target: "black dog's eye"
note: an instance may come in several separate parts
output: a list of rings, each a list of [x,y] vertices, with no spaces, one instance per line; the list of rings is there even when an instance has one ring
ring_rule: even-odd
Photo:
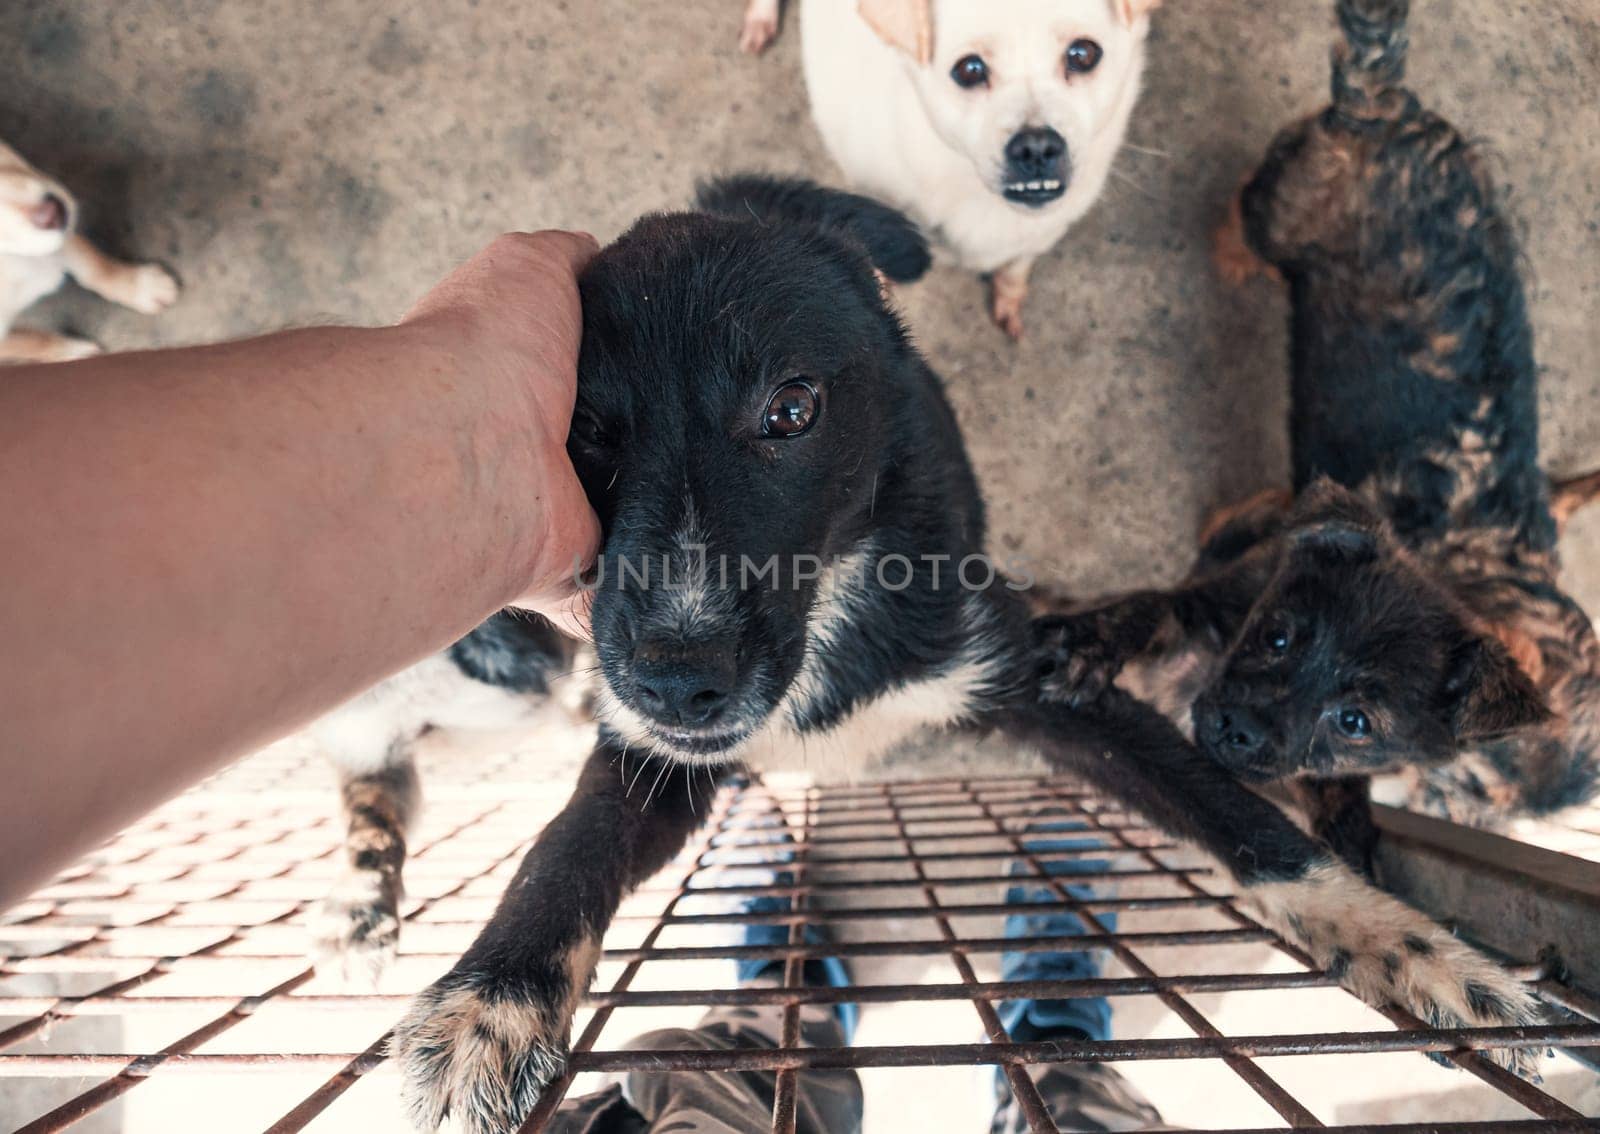
[[[1293,638],[1293,627],[1289,618],[1280,612],[1268,618],[1263,624],[1260,634],[1260,642],[1262,647],[1271,653],[1279,655],[1286,653],[1292,644]]]
[[[1359,709],[1346,707],[1340,711],[1337,718],[1338,727],[1343,734],[1353,739],[1364,739],[1370,734],[1370,722],[1366,714]]]
[[[601,449],[609,448],[612,443],[612,437],[602,422],[594,415],[580,409],[574,416],[571,427],[571,435],[580,442],[592,448]]]
[[[1086,74],[1094,70],[1102,60],[1104,52],[1101,46],[1095,41],[1087,38],[1081,38],[1071,43],[1066,50],[1064,58],[1066,71],[1070,74]]]
[[[989,69],[984,60],[976,54],[969,54],[959,59],[952,68],[951,76],[958,86],[969,89],[987,85],[989,78]]]
[[[792,382],[782,387],[773,394],[764,413],[762,432],[764,437],[784,439],[795,437],[807,431],[814,423],[820,410],[820,400],[816,389],[807,382]]]

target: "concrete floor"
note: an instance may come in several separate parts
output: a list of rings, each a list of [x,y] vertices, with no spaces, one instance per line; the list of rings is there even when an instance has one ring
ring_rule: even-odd
[[[89,228],[120,253],[165,259],[188,284],[180,306],[154,321],[69,293],[34,311],[32,320],[74,327],[116,348],[201,341],[313,321],[391,319],[449,266],[503,228],[569,225],[613,235],[639,213],[683,203],[697,174],[755,167],[836,179],[807,115],[793,12],[775,50],[759,62],[736,53],[739,0],[637,5],[618,0],[523,0],[519,3],[331,0],[13,0],[0,6],[0,133],[85,198]],[[1245,6],[1220,0],[1174,0],[1156,21],[1148,88],[1129,137],[1160,155],[1128,151],[1104,201],[1035,272],[1029,339],[1017,348],[986,323],[980,282],[944,269],[903,297],[927,353],[947,378],[992,505],[996,547],[1032,560],[1040,573],[1084,592],[1174,577],[1186,564],[1197,519],[1208,506],[1285,478],[1284,302],[1268,284],[1231,294],[1208,271],[1208,233],[1237,178],[1284,120],[1324,98],[1331,0],[1283,0]],[[1560,471],[1600,465],[1600,28],[1591,0],[1417,0],[1413,78],[1434,104],[1494,147],[1512,209],[1525,230],[1542,364],[1546,463]],[[1600,607],[1600,519],[1591,519],[1569,555],[1574,585]]]

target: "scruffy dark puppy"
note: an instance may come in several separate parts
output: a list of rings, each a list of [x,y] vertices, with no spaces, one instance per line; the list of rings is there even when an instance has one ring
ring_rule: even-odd
[[[1401,770],[1411,778],[1418,807],[1476,823],[1557,810],[1593,796],[1600,742],[1600,653],[1588,617],[1557,585],[1557,522],[1538,459],[1536,369],[1516,246],[1480,152],[1401,85],[1407,42],[1405,0],[1340,0],[1338,14],[1345,41],[1335,52],[1332,106],[1281,133],[1238,198],[1234,228],[1218,241],[1228,270],[1262,263],[1288,283],[1292,307],[1292,447],[1296,504],[1266,496],[1214,521],[1191,582],[1171,594],[1144,594],[1040,627],[1055,689],[1073,699],[1092,697],[1129,660],[1132,684],[1163,695],[1168,711],[1192,710],[1194,734],[1204,752],[1248,780],[1355,777],[1357,782],[1317,787],[1319,824],[1356,861],[1364,860],[1371,829],[1362,820],[1369,774]],[[1560,492],[1562,517],[1595,490],[1591,477]]]
[[[624,893],[665,865],[703,819],[717,784],[732,768],[807,768],[829,777],[868,773],[876,756],[936,729],[995,729],[1215,856],[1249,905],[1372,1002],[1396,1001],[1441,1022],[1501,1023],[1531,1019],[1531,1000],[1521,986],[1422,916],[1376,891],[1185,741],[1164,717],[1127,697],[1110,696],[1084,712],[1041,702],[1033,678],[1027,612],[1017,592],[984,561],[983,509],[957,426],[937,379],[909,343],[873,272],[912,278],[928,264],[916,229],[881,204],[803,184],[746,178],[709,186],[697,211],[647,217],[597,257],[581,280],[585,327],[570,451],[604,527],[605,543],[592,620],[603,679],[600,740],[566,809],[541,832],[489,924],[453,969],[418,997],[394,1034],[410,1111],[419,1128],[432,1128],[449,1114],[474,1134],[516,1129],[563,1071],[571,1019],[597,964],[602,936]]]

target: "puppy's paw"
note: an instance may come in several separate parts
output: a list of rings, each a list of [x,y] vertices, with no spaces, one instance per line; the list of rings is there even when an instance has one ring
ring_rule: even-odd
[[[750,0],[744,15],[739,44],[741,52],[752,55],[761,55],[776,37],[779,27],[779,0]]]
[[[1364,1001],[1375,1006],[1398,1005],[1436,1029],[1531,1026],[1543,1021],[1538,1001],[1521,981],[1403,902],[1367,884],[1345,866],[1330,860],[1317,865],[1302,880],[1245,887],[1240,896],[1268,925],[1309,954],[1317,964]],[[1501,1048],[1482,1052],[1490,1060],[1527,1078],[1537,1079],[1538,1048]]]
[[[375,986],[397,955],[401,922],[398,910],[399,888],[377,871],[355,872],[340,882],[337,888],[318,904],[311,921],[312,959],[318,969],[332,968],[340,972],[346,980]]]
[[[994,322],[1014,341],[1020,341],[1024,334],[1024,323],[1022,314],[1026,293],[1021,294],[1004,292],[997,287],[992,300],[991,313]]]
[[[173,304],[179,296],[180,286],[175,277],[164,267],[153,263],[130,267],[125,285],[123,301],[127,307],[145,314],[157,314]]]
[[[1124,660],[1104,639],[1093,617],[1086,615],[1055,615],[1037,619],[1032,624],[1034,658],[1040,683],[1040,699],[1064,703],[1076,708],[1083,708],[1097,701],[1116,679]]]
[[[585,941],[540,973],[511,976],[470,970],[452,971],[418,996],[394,1031],[390,1052],[401,1066],[403,1100],[417,1130],[434,1130],[449,1116],[465,1134],[506,1134],[519,1128],[547,1089],[565,1070],[572,1016],[599,954],[598,942]]]

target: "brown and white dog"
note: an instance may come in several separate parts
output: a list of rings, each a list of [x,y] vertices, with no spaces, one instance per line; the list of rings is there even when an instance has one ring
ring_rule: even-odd
[[[167,270],[156,264],[130,264],[109,257],[75,230],[79,210],[73,196],[56,181],[37,170],[11,148],[0,142],[0,363],[65,361],[97,354],[100,348],[91,341],[51,332],[10,329],[15,318],[33,303],[58,289],[68,276],[107,300],[146,314],[158,313],[176,300],[180,286]]]
[[[1104,188],[1140,90],[1150,14],[1161,0],[882,0],[806,0],[802,30],[804,65],[814,119],[830,152],[856,189],[893,204],[915,218],[949,260],[992,277],[992,317],[1013,337],[1021,336],[1030,269],[1094,204]],[[778,0],[749,0],[741,43],[746,52],[762,51],[778,29]]]

